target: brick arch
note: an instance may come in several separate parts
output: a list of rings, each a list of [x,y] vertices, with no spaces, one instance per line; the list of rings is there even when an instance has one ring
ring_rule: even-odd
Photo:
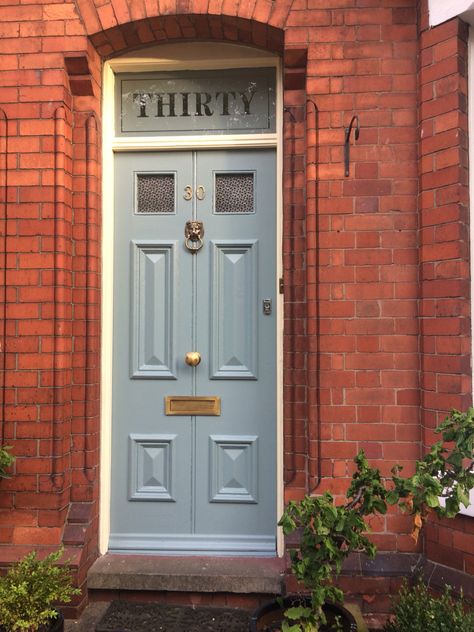
[[[202,15],[206,14],[212,16],[227,15],[232,17],[260,22],[276,28],[283,28],[286,22],[294,0],[279,0],[275,2],[271,0],[260,0],[256,2],[250,2],[246,0],[104,0],[76,0],[76,7],[81,16],[86,32],[90,36],[97,32],[109,29],[130,22],[135,22],[150,18],[180,15]]]
[[[129,48],[138,47],[164,40],[189,39],[204,39],[234,41],[278,52],[283,50],[283,33],[293,1],[289,0],[251,2],[242,0],[104,0],[75,0],[76,8],[86,33],[102,56],[111,56]]]
[[[261,22],[225,15],[180,14],[151,17],[118,25],[95,33],[90,36],[91,41],[102,58],[109,58],[128,50],[162,42],[206,40],[223,41],[231,42],[258,47],[273,52],[282,53],[284,44],[284,32],[280,29]]]

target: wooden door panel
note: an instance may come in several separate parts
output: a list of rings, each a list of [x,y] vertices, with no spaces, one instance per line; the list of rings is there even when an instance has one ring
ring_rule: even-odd
[[[197,348],[210,357],[196,368],[197,393],[220,396],[222,404],[221,417],[201,417],[196,424],[196,533],[209,533],[209,547],[228,547],[241,554],[275,554],[276,508],[276,346],[276,310],[265,316],[262,309],[263,299],[275,305],[276,279],[276,235],[275,155],[273,150],[201,151],[197,158],[197,183],[206,190],[206,198],[197,202],[197,216],[205,225],[205,245],[198,255],[197,302]]]
[[[258,263],[258,240],[243,241],[233,240],[220,241],[214,240],[209,245],[211,252],[211,287],[210,306],[211,320],[209,345],[210,363],[210,379],[257,379],[257,317]]]
[[[116,186],[113,414],[112,456],[111,550],[222,554],[275,554],[276,507],[276,366],[276,315],[262,312],[263,301],[275,305],[276,239],[275,156],[272,150],[119,154],[116,160]],[[220,398],[220,414],[166,414],[165,398],[177,402],[203,396]],[[194,253],[186,249],[184,228],[189,219],[204,223],[203,247]],[[185,354],[197,350],[203,359],[196,367],[186,365]]]
[[[167,154],[143,153],[117,154],[115,169],[115,203],[113,363],[111,533],[109,547],[113,550],[158,550],[162,543],[191,532],[192,520],[190,503],[192,484],[190,453],[192,441],[192,426],[190,418],[173,418],[165,416],[163,396],[190,393],[192,389],[192,376],[182,358],[192,344],[190,326],[180,324],[180,318],[191,311],[192,283],[192,261],[188,258],[181,258],[183,226],[192,213],[192,202],[184,200],[183,193],[192,172],[192,155],[180,152]],[[174,190],[169,194],[170,173]]]
[[[177,241],[131,240],[132,280],[132,313],[130,337],[132,341],[131,364],[131,377],[136,378],[147,378],[176,379],[175,321],[177,323],[177,315],[175,307],[175,292],[179,282],[176,276],[176,260]]]

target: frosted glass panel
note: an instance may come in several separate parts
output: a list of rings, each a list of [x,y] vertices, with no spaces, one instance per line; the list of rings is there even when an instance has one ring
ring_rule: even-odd
[[[215,176],[215,212],[220,214],[233,213],[254,213],[254,173],[217,173]]]
[[[171,214],[175,212],[175,178],[174,174],[150,173],[143,174],[137,174],[136,187],[136,213],[141,214]]]

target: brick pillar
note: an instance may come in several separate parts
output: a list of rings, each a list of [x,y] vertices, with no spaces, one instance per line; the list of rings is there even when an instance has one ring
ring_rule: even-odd
[[[420,55],[420,257],[422,392],[421,419],[425,446],[440,438],[432,432],[451,408],[465,410],[471,403],[471,340],[470,309],[469,228],[467,85],[467,48],[468,26],[459,19],[454,19],[429,30],[425,15],[421,24]],[[454,521],[433,521],[425,531],[425,551],[430,560],[472,574],[474,570],[474,556],[472,550],[473,519],[460,516]]]
[[[7,289],[5,309],[5,398],[3,430],[6,444],[12,445],[16,460],[13,477],[2,483],[2,504],[9,509],[2,517],[1,541],[9,546],[0,553],[2,561],[31,545],[59,546],[69,501],[70,483],[71,381],[71,267],[72,257],[71,154],[72,116],[65,72],[46,70],[35,75],[38,85],[20,86],[20,104],[8,112],[7,139],[8,159],[5,219],[6,283]],[[41,85],[41,80],[51,81],[52,85]],[[48,101],[42,102],[47,93]]]
[[[302,495],[307,489],[307,352],[308,348],[307,329],[305,262],[306,258],[306,159],[305,155],[306,133],[306,75],[307,49],[287,47],[284,53],[284,117],[283,248],[284,314],[284,450],[285,454],[284,473],[286,487],[285,494],[286,501]]]

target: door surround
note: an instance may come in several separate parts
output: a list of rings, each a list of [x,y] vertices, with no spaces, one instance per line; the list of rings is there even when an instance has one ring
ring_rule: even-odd
[[[154,151],[176,149],[227,149],[275,147],[276,151],[277,176],[276,181],[276,238],[277,266],[275,284],[282,275],[282,172],[283,168],[282,147],[283,90],[280,57],[250,47],[233,44],[205,42],[201,43],[177,43],[152,46],[105,62],[103,74],[103,159],[102,193],[103,205],[102,238],[102,334],[101,357],[101,473],[99,547],[101,555],[107,552],[110,528],[112,399],[112,350],[113,308],[114,200],[110,192],[114,190],[113,172],[114,154],[121,151]],[[244,67],[275,67],[277,76],[276,93],[276,132],[271,134],[257,134],[184,136],[138,137],[121,138],[115,136],[115,72],[142,72],[162,70],[211,70]],[[283,296],[276,289],[277,305],[276,347],[277,351],[276,392],[277,427],[276,431],[277,453],[276,457],[277,469],[277,510],[275,525],[283,508]],[[283,553],[283,541],[281,530],[277,531],[277,552],[280,557]]]

